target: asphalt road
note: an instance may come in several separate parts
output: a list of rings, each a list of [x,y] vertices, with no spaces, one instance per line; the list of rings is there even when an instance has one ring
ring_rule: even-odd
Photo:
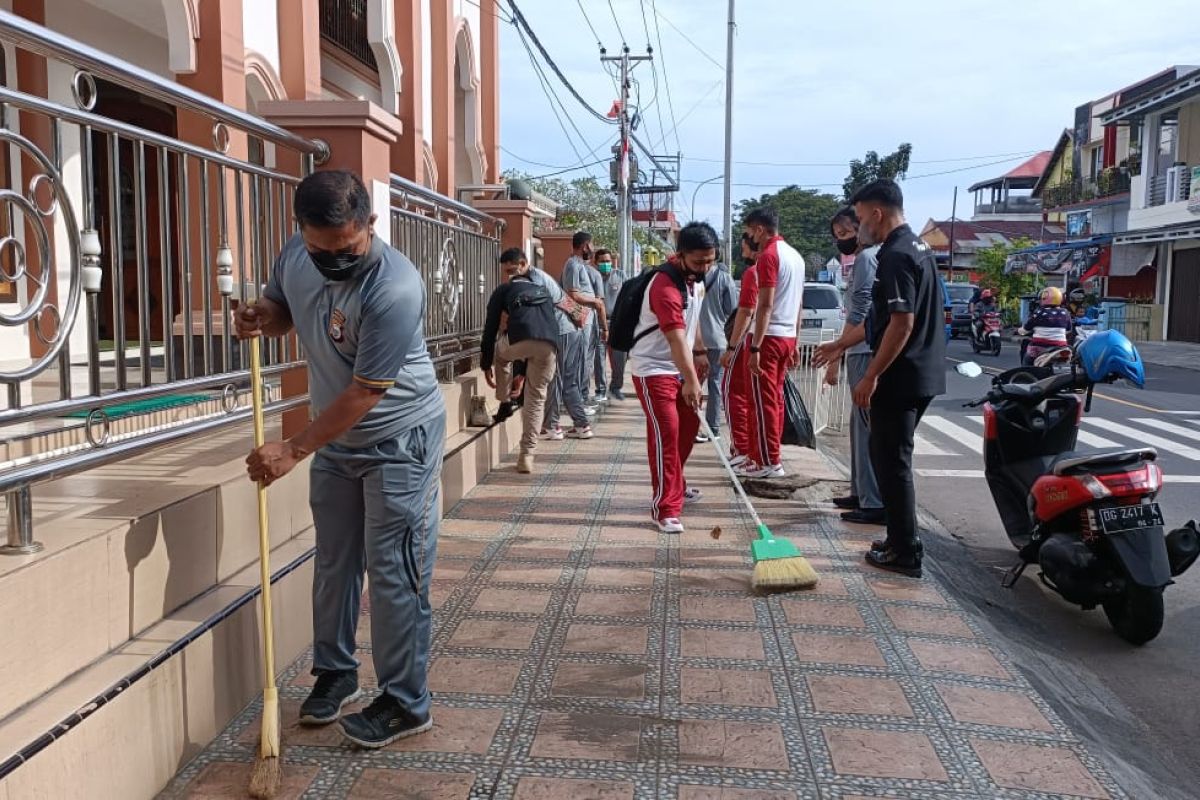
[[[1017,365],[1017,349],[1007,344],[999,357],[973,355],[965,341],[955,340],[948,347],[948,392],[933,403],[918,432],[915,466],[919,502],[945,531],[926,538],[931,565],[964,599],[975,604],[1008,639],[1017,660],[1066,717],[1104,753],[1107,762],[1124,771],[1133,796],[1196,798],[1200,787],[1200,566],[1183,576],[1166,592],[1167,618],[1162,635],[1139,649],[1116,638],[1101,610],[1086,612],[1065,602],[1041,584],[1033,566],[1011,591],[1000,587],[1001,574],[1016,562],[982,475],[982,420],[980,410],[963,408],[963,403],[983,395],[991,383],[987,376],[969,380],[953,371],[956,362],[971,359],[986,368],[1005,369]],[[1108,447],[1155,446],[1167,481],[1159,498],[1169,528],[1200,516],[1200,371],[1147,366],[1147,388],[1105,387],[1098,392],[1081,430],[1080,450]]]

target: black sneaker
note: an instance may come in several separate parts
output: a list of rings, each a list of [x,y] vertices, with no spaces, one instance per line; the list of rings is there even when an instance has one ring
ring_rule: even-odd
[[[922,556],[916,551],[906,553],[890,548],[883,550],[870,550],[865,557],[867,563],[880,569],[919,579],[922,575]]]
[[[845,510],[854,510],[859,508],[859,499],[852,495],[847,495],[847,496],[832,498],[832,502],[835,507]]]
[[[886,512],[882,509],[864,509],[860,508],[843,512],[840,516],[842,520],[853,524],[882,525],[886,525]]]
[[[889,548],[885,539],[877,539],[872,541],[870,550],[875,551],[879,551],[881,552]],[[912,549],[918,557],[923,557],[923,543],[918,540]]]
[[[339,718],[342,708],[360,698],[362,693],[359,687],[357,672],[352,671],[342,672],[333,671],[320,674],[317,678],[315,687],[301,706],[299,720],[304,725],[322,725],[332,723]]]
[[[493,421],[498,424],[508,419],[512,416],[517,405],[513,400],[500,403],[497,413],[493,415]]]
[[[342,733],[345,738],[363,748],[378,749],[398,740],[426,732],[433,727],[432,715],[426,715],[424,719],[417,718],[406,710],[390,695],[382,694],[361,712],[348,715],[341,720]]]

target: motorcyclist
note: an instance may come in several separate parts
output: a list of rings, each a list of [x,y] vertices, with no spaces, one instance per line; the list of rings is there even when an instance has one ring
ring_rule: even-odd
[[[1023,365],[1031,366],[1038,356],[1047,351],[1068,346],[1069,336],[1073,329],[1073,321],[1070,313],[1063,305],[1063,292],[1056,287],[1047,287],[1040,292],[1038,308],[1024,324],[1020,333],[1029,335],[1028,345],[1023,356]]]
[[[984,315],[991,313],[998,313],[998,308],[995,295],[991,289],[983,289],[979,294],[978,299],[972,304],[972,329],[974,338],[979,339],[982,333],[982,323]]]

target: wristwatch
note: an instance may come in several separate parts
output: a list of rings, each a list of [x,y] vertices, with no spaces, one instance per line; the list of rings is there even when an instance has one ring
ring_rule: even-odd
[[[752,345],[750,345],[749,349],[749,353],[756,354],[760,353],[760,347]]]

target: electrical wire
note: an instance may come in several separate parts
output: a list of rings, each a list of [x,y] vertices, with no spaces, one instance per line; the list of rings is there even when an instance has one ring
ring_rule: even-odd
[[[512,11],[513,24],[526,33],[547,64],[575,99],[594,117],[607,124],[615,124],[615,120],[609,118],[592,107],[573,86],[543,46],[514,0],[507,0]]]
[[[656,0],[650,0],[652,13],[654,20],[658,60],[662,62],[663,83],[665,83],[668,108],[673,128],[675,132],[676,152],[681,150],[678,134],[678,123],[675,116],[671,86],[663,49],[660,26],[658,24],[658,14]],[[663,140],[665,144],[665,135]]]
[[[711,56],[678,27],[663,13],[655,9],[655,13],[692,47],[694,51],[723,71],[726,69],[726,65],[718,61]]]
[[[607,163],[609,159],[601,159],[587,163],[565,168],[552,172],[534,176],[529,176],[529,179],[536,180],[554,177],[564,174],[590,168],[598,165]]]
[[[596,42],[599,49],[603,51],[604,47],[598,33],[583,5],[582,0],[576,0],[578,6],[592,35],[596,38]]]
[[[510,15],[504,13],[502,8],[497,5],[494,10],[493,16],[507,23],[511,23],[512,19]],[[478,8],[482,13],[482,7],[478,1],[479,0],[464,0],[469,4]]]
[[[959,163],[969,161],[978,161],[987,159],[1028,157],[1038,154],[1040,150],[1019,152],[981,155],[977,156],[927,160],[912,160],[909,164],[928,164]],[[733,161],[736,165],[751,166],[790,167],[846,167],[850,160],[838,162],[781,162],[759,161]],[[707,163],[725,163],[723,158],[708,158],[693,156],[684,156],[685,160]]]
[[[612,0],[608,0],[608,5],[614,22],[617,28],[618,33],[621,38],[623,46],[626,45],[627,41],[613,5]]]
[[[555,103],[556,96],[552,91],[523,33],[518,29],[519,38],[525,49],[529,58],[531,65],[553,113],[567,141],[580,163],[586,161],[576,146],[574,141],[571,137]],[[583,139],[581,133],[579,139]]]

